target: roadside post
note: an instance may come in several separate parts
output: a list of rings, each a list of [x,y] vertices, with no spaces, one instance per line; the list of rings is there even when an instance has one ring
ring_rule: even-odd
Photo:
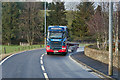
[[[6,55],[6,48],[4,46],[4,52]]]
[[[18,51],[20,51],[20,47],[19,46]]]
[[[113,75],[113,53],[112,42],[113,40],[112,39],[113,33],[112,35],[113,25],[113,2],[110,0],[109,5],[109,62],[108,75],[111,76]]]
[[[44,7],[45,9],[45,36],[44,34],[45,38],[45,48],[46,46],[46,0],[45,1]]]

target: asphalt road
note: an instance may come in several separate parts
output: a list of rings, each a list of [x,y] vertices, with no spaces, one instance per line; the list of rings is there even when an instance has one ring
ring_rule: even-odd
[[[98,78],[98,77],[90,72],[89,72],[83,68],[78,64],[69,58],[70,53],[65,56],[59,55],[49,55],[45,54],[45,49],[37,49],[39,50],[35,50],[23,52],[19,54],[13,56],[6,60],[2,65],[2,78]]]

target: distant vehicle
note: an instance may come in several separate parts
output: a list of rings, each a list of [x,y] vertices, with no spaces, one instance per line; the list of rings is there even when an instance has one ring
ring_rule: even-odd
[[[73,42],[68,42],[67,44],[69,48],[70,53],[71,52],[73,52],[77,51],[77,48],[79,48],[79,43]]]
[[[52,53],[53,54],[61,54],[66,55],[68,51],[67,41],[67,37],[68,33],[67,30],[67,26],[49,26],[48,29],[47,38],[47,42],[46,51],[48,55]]]

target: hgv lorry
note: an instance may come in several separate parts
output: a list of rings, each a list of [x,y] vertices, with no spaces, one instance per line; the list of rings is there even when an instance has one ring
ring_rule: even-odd
[[[68,33],[67,28],[67,26],[48,26],[47,39],[46,51],[48,55],[51,54],[59,54],[66,55],[68,51],[67,40]]]

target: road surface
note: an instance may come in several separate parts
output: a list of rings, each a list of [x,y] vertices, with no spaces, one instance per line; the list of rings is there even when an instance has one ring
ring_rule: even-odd
[[[21,53],[13,56],[8,59],[4,62],[2,64],[2,78],[91,78],[93,80],[92,78],[98,78],[98,76],[89,72],[83,68],[77,63],[75,62],[69,57],[70,53],[65,56],[59,55],[49,55],[45,54],[45,49],[36,49],[38,50],[26,51]],[[82,47],[81,49],[83,49]]]

